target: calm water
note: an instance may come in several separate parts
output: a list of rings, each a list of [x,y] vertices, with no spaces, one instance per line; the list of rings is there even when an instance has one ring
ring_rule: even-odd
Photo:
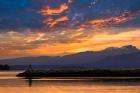
[[[16,78],[15,75],[22,71],[2,71],[4,72],[0,72],[0,93],[140,93],[140,81],[130,80],[132,81],[126,80],[121,81],[123,80],[114,81],[110,80],[106,81],[106,80],[90,79],[47,79],[39,79],[29,80]]]

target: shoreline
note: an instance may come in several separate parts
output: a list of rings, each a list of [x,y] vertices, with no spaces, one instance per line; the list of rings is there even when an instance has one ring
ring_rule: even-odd
[[[99,78],[103,77],[105,78],[109,77],[107,78],[111,77],[111,78],[113,77],[120,78],[118,77],[122,78],[128,77],[132,78],[137,77],[137,78],[140,77],[140,69],[122,70],[111,70],[107,69],[109,70],[77,70],[79,71],[73,70],[27,70],[23,72],[16,75],[18,77],[31,78],[50,77],[65,77],[63,78],[70,77],[77,77],[75,78],[82,77],[80,78],[85,77],[85,78],[88,77],[95,77],[93,78],[99,77],[97,78],[101,77]]]

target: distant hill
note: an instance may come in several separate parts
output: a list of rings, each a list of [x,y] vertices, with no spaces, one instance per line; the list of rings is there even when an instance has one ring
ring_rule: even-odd
[[[104,59],[90,64],[89,62],[90,67],[103,68],[140,68],[140,52],[135,52],[137,53],[124,54],[116,56],[108,57]]]
[[[58,56],[52,57],[48,56],[30,57],[26,57],[11,59],[0,60],[0,64],[17,65],[30,65],[28,64],[37,65],[45,65],[55,67],[67,67],[65,68],[74,67],[91,67],[106,68],[117,67],[140,67],[140,50],[135,47],[136,46],[129,45],[128,46],[124,46],[119,48],[113,47],[108,48],[104,50],[95,52],[90,51],[78,53],[76,54],[68,55],[60,57]]]

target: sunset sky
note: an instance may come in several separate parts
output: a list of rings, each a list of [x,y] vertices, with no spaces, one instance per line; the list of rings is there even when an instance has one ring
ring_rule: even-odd
[[[0,0],[0,58],[4,58],[24,56],[28,56],[51,55],[61,55],[70,54],[87,51],[97,51],[102,50],[108,47],[120,47],[126,45],[133,45],[140,49],[140,0]]]

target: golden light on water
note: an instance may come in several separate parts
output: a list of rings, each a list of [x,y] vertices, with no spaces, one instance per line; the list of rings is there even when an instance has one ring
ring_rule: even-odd
[[[57,84],[55,85],[50,85],[43,87],[8,87],[6,88],[0,87],[1,93],[20,93],[18,92],[23,93],[56,93],[54,92],[61,93],[94,93],[92,92],[97,93],[125,93],[123,92],[128,93],[138,93],[140,88],[140,87],[136,86],[115,86],[105,85],[107,86],[103,85],[95,85],[97,84],[90,85],[92,84],[88,85],[82,85],[84,84],[78,85],[72,85],[74,86],[67,84],[63,85]]]

